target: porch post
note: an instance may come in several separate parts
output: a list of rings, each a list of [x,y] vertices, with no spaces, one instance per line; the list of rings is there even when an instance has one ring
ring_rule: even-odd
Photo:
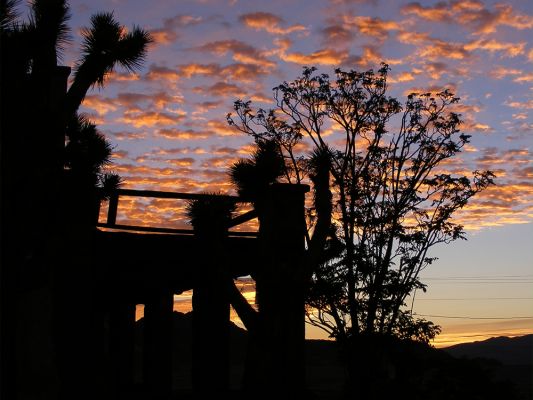
[[[269,393],[285,393],[296,396],[301,395],[305,387],[305,278],[303,260],[305,248],[305,215],[304,208],[305,194],[309,189],[308,185],[273,184],[270,188],[265,204],[265,215],[262,219],[261,236],[262,262],[257,281],[257,298],[261,319],[261,346],[265,365],[261,369],[265,372],[261,385]]]
[[[144,382],[149,391],[153,394],[155,398],[163,398],[169,395],[172,389],[172,328],[173,294],[171,290],[161,290],[152,292],[145,303],[144,318],[144,339],[143,370]]]

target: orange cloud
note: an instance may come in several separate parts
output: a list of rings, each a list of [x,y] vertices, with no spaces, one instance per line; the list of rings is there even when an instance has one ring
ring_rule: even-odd
[[[256,12],[252,13],[244,14],[239,17],[239,21],[246,26],[259,31],[263,30],[272,34],[284,35],[296,32],[304,32],[308,29],[305,26],[297,24],[284,28],[280,27],[284,22],[283,18],[273,14],[265,12]]]
[[[504,25],[520,30],[529,29],[533,28],[533,16],[520,14],[515,13],[512,6],[501,3],[495,5],[496,11],[493,15],[493,18],[488,18],[480,23],[479,32],[487,33],[494,32],[498,25]]]
[[[206,101],[204,102],[196,103],[195,105],[195,109],[192,114],[196,115],[203,114],[213,109],[220,107],[223,103],[222,101]]]
[[[206,150],[200,146],[194,147],[184,146],[186,147],[172,148],[167,149],[161,148],[157,148],[141,155],[136,158],[135,161],[140,163],[144,162],[148,160],[159,161],[168,161],[168,156],[173,157],[177,155],[187,155],[192,154],[197,155],[206,154]]]
[[[137,157],[134,161],[138,163],[143,163],[147,161],[154,161],[166,163],[171,165],[175,167],[189,167],[193,165],[197,160],[191,157],[169,158],[153,156],[149,154],[145,154],[145,155]]]
[[[451,59],[460,60],[466,59],[470,57],[470,53],[463,44],[459,43],[447,42],[442,40],[436,39],[432,39],[431,43],[420,49],[419,54],[420,58],[425,58],[431,61],[437,61],[443,58],[447,58]]]
[[[219,64],[201,64],[194,63],[181,65],[179,67],[180,74],[187,78],[189,78],[195,75],[211,75],[220,74],[221,68]]]
[[[226,97],[235,98],[242,97],[246,96],[246,90],[234,84],[223,82],[218,82],[210,86],[204,87],[197,87],[193,88],[193,91],[200,94],[211,97]]]
[[[393,76],[389,76],[387,80],[389,83],[393,83],[406,82],[412,81],[416,78],[412,72],[402,72],[398,74],[396,74]]]
[[[257,80],[260,76],[264,76],[270,73],[270,69],[264,67],[268,67],[268,65],[256,64],[250,64],[237,63],[226,66],[221,69],[221,74],[234,80],[246,82],[251,82]]]
[[[529,150],[525,148],[520,149],[500,150],[494,147],[491,147],[483,149],[483,155],[476,159],[477,162],[480,168],[490,168],[491,165],[500,164],[506,164],[510,165],[521,164],[527,164],[532,162],[530,158],[531,154]]]
[[[162,137],[166,139],[177,140],[195,140],[206,139],[213,135],[209,133],[204,131],[197,131],[190,129],[183,130],[179,129],[160,129],[155,132],[155,136]]]
[[[511,101],[506,101],[504,104],[508,106],[508,107],[522,109],[533,109],[533,100],[529,100],[524,102],[517,101],[513,101],[509,100]]]
[[[110,112],[117,111],[120,107],[127,108],[124,112],[125,117],[120,121],[130,123],[136,127],[147,126],[151,126],[155,124],[154,117],[155,114],[149,114],[143,111],[151,108],[165,109],[169,104],[176,103],[182,103],[183,99],[178,96],[171,96],[164,92],[158,92],[149,94],[130,92],[119,92],[115,98],[104,98],[97,95],[91,95],[86,97],[83,104],[84,108],[95,110],[98,116],[103,116]],[[168,114],[163,113],[155,117],[161,117],[161,124],[168,120]],[[137,117],[137,113],[141,118],[133,124],[132,117]]]
[[[164,112],[156,112],[152,111],[140,112],[135,111],[135,112],[126,111],[123,117],[117,121],[128,124],[133,126],[137,128],[142,127],[167,126],[176,124],[183,119],[183,115],[172,114]]]
[[[250,155],[255,149],[254,145],[250,144],[247,144],[240,147],[237,152],[242,155]]]
[[[115,149],[112,154],[112,158],[118,160],[122,160],[127,159],[129,158],[129,154],[128,151],[121,150],[117,151]]]
[[[521,83],[528,82],[533,82],[533,73],[528,73],[530,74],[523,75],[518,77],[513,80],[513,82]]]
[[[162,168],[152,167],[145,165],[123,164],[117,164],[114,166],[114,170],[119,173],[126,175],[137,175],[148,176],[152,175],[163,176],[171,176],[176,174],[176,169],[167,167],[168,168]]]
[[[127,108],[131,111],[133,109],[140,111],[146,108],[146,104],[154,106],[160,109],[164,109],[168,104],[177,103],[183,103],[183,98],[178,96],[172,96],[165,92],[162,91],[149,94],[130,92],[120,92],[113,101],[114,103]]]
[[[266,103],[270,105],[271,105],[272,101],[273,101],[271,96],[270,95],[266,95],[262,93],[259,93],[255,92],[257,93],[252,94],[249,99],[253,101],[255,103]]]
[[[133,108],[138,110],[142,110],[139,103],[145,103],[151,101],[151,95],[146,94],[142,93],[126,92],[122,92],[117,95],[115,102],[122,106],[131,109]]]
[[[210,154],[221,155],[232,155],[237,154],[238,150],[238,149],[231,147],[226,146],[222,147],[216,147],[212,146],[210,149]]]
[[[103,116],[110,112],[116,111],[117,107],[108,100],[110,99],[105,99],[98,95],[87,95],[83,101],[83,108],[89,108],[95,111],[99,116]]]
[[[321,30],[321,34],[323,38],[324,43],[330,45],[336,46],[341,45],[345,45],[352,41],[355,35],[348,29],[345,26],[338,24],[327,26]]]
[[[480,105],[474,104],[457,103],[449,107],[449,111],[461,114],[466,113],[470,114],[473,113],[477,113],[483,110],[485,108]]]
[[[514,76],[521,75],[523,72],[520,70],[506,67],[502,66],[497,66],[497,67],[490,71],[491,78],[492,77],[496,79],[501,79],[505,78],[509,76]]]
[[[349,16],[345,15],[343,18],[344,23],[349,26],[355,26],[360,33],[373,37],[379,40],[386,40],[389,36],[391,31],[400,29],[398,22],[390,20],[383,20],[379,18],[375,18],[366,16]]]
[[[461,126],[461,128],[465,133],[478,132],[486,133],[494,131],[494,130],[490,125],[477,122],[472,119],[468,118],[466,118]]]
[[[226,156],[224,157],[212,157],[206,160],[202,163],[202,167],[211,168],[221,168],[226,169],[228,168],[236,162],[239,158],[240,157],[230,157]]]
[[[376,4],[378,0],[329,0],[334,4],[342,4],[346,5],[357,4]]]
[[[258,64],[267,68],[275,67],[275,63],[267,59],[264,54],[252,46],[241,41],[235,40],[223,40],[221,41],[210,42],[194,49],[194,50],[211,53],[218,56],[223,56],[228,53],[233,53],[233,59],[236,61],[249,64]]]
[[[162,66],[157,65],[153,64],[149,68],[148,72],[146,75],[146,79],[154,81],[176,81],[180,79],[180,74],[174,69]]]
[[[202,22],[202,17],[196,17],[189,15],[177,15],[174,17],[165,19],[163,22],[163,27],[158,29],[154,29],[150,31],[154,39],[156,44],[169,44],[174,42],[179,36],[177,30],[188,26],[195,25]]]
[[[397,40],[402,43],[414,45],[420,44],[432,41],[429,34],[425,33],[406,31],[401,31],[396,36]]]
[[[135,73],[125,72],[120,72],[114,71],[108,75],[107,76],[107,84],[116,83],[121,83],[128,82],[137,81],[141,78],[140,77],[139,75]]]
[[[166,161],[170,164],[177,167],[187,167],[191,166],[195,163],[195,159],[190,157],[186,157],[184,158],[176,158],[168,160]]]
[[[264,54],[268,56],[276,55],[277,56],[286,53],[287,50],[289,50],[293,43],[289,38],[285,37],[281,38],[277,38],[273,40],[273,42],[276,47],[276,48],[269,51],[265,51]]]
[[[422,33],[406,31],[401,31],[396,36],[397,40],[402,43],[411,45],[418,46],[417,56],[434,63],[441,62],[442,58],[448,58],[457,60],[461,60],[469,58],[471,49],[467,49],[465,45],[461,43],[448,42],[443,40],[431,37],[426,33]]]
[[[224,122],[217,120],[210,120],[207,124],[208,129],[216,134],[220,136],[238,136],[243,134],[235,127],[230,125],[226,122]]]
[[[499,226],[512,223],[529,223],[533,217],[533,185],[530,180],[533,175],[533,165],[530,151],[525,148],[518,148],[507,150],[501,150],[497,148],[486,148],[481,151],[481,155],[475,160],[477,169],[490,169],[496,171],[496,186],[491,187],[477,195],[457,217],[459,221],[470,229],[476,230],[486,226]]]
[[[287,54],[282,54],[281,57],[282,61],[290,62],[302,65],[326,65],[337,66],[343,63],[348,57],[348,53],[345,51],[338,51],[333,49],[327,48],[329,49],[323,49],[309,54],[305,54],[298,52],[291,53]]]
[[[210,185],[209,183],[201,182],[195,179],[179,177],[143,176],[128,176],[125,180],[125,188],[147,189],[154,190],[167,190],[177,192],[197,193],[203,191],[216,191],[220,189],[222,185]],[[180,171],[174,170],[177,175]],[[142,211],[138,214],[142,217]],[[193,173],[190,170],[189,175]],[[181,173],[186,176],[186,173]],[[149,222],[148,217],[147,220]]]
[[[257,81],[258,77],[266,75],[270,73],[270,69],[265,67],[264,65],[254,64],[236,63],[225,66],[216,63],[206,64],[199,64],[193,63],[179,66],[179,74],[187,78],[197,75],[203,75],[211,77],[218,77],[224,79],[230,79],[245,82]]]
[[[406,5],[401,9],[401,13],[405,15],[414,15],[422,19],[434,22],[439,22],[451,24],[458,23],[477,34],[485,34],[495,32],[499,26],[508,26],[520,30],[529,29],[533,28],[533,16],[520,14],[514,11],[512,5],[498,4],[494,5],[494,11],[489,10],[482,2],[475,0],[454,0],[446,2],[442,1],[432,6],[425,7],[420,2],[413,2]]]
[[[132,132],[123,131],[119,132],[111,132],[111,135],[116,139],[121,141],[124,140],[139,140],[144,139],[147,137],[146,133],[142,132]]]
[[[528,118],[528,114],[526,113],[517,113],[512,115],[513,118],[519,120],[524,120]]]
[[[478,50],[483,50],[488,51],[492,53],[497,52],[503,52],[506,56],[511,57],[515,57],[519,55],[524,54],[526,42],[514,43],[509,43],[499,42],[494,39],[487,40],[487,39],[476,40],[476,41],[465,44],[464,48],[469,51]]]
[[[419,2],[413,2],[409,3],[401,8],[401,13],[405,15],[415,15],[419,17],[430,21],[439,22],[450,22],[451,18],[452,12],[448,4],[444,2],[438,2],[435,6],[431,7],[426,7],[422,6]]]
[[[168,44],[172,43],[177,39],[178,35],[176,32],[164,30],[162,29],[156,29],[158,30],[153,30],[150,32],[155,43],[158,44]]]
[[[460,68],[455,68],[446,63],[435,61],[433,62],[429,62],[424,65],[424,71],[428,74],[430,78],[436,80],[441,80],[442,76],[446,74],[452,76],[463,76],[467,75],[468,71],[463,68],[459,67]],[[420,69],[419,73],[423,72]]]
[[[363,55],[362,57],[365,61],[367,65],[378,65],[382,60],[383,62],[383,57],[381,53],[378,51],[376,47],[372,46],[364,46],[363,51]]]

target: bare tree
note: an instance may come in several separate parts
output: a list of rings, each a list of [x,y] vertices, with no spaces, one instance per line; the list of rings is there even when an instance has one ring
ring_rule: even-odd
[[[315,200],[311,214],[323,214],[321,219],[310,218],[309,230],[323,238],[311,264],[312,283],[308,301],[308,322],[323,329],[331,336],[341,340],[364,333],[390,334],[427,341],[437,335],[440,330],[429,321],[415,319],[409,310],[404,308],[407,297],[417,289],[426,289],[418,278],[420,272],[435,260],[427,254],[432,246],[464,238],[463,227],[452,219],[453,214],[467,204],[468,200],[491,184],[494,176],[490,171],[475,171],[470,178],[447,173],[442,164],[457,155],[469,140],[469,136],[460,132],[461,117],[449,109],[460,100],[447,90],[433,95],[429,93],[409,95],[404,105],[388,94],[387,78],[389,67],[383,63],[379,70],[362,72],[337,70],[334,82],[325,74],[315,74],[316,68],[304,68],[302,76],[290,82],[285,82],[274,89],[276,109],[253,111],[249,102],[237,101],[235,105],[238,123],[229,114],[228,121],[257,140],[273,140],[286,160],[286,180],[300,182],[308,175],[314,184]],[[314,146],[313,156],[297,153],[297,146],[305,136]],[[335,146],[327,142],[327,133],[333,129],[342,133],[344,139]],[[318,169],[316,162],[321,156],[323,160]]]

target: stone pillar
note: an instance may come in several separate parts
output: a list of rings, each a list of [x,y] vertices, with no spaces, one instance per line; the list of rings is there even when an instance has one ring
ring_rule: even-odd
[[[164,398],[170,395],[172,388],[172,328],[173,294],[171,290],[160,290],[152,293],[145,303],[144,318],[144,333],[143,376],[145,385],[154,398]]]
[[[293,396],[301,395],[305,387],[305,362],[304,358],[305,334],[305,278],[303,260],[305,248],[305,215],[304,208],[305,194],[310,188],[306,185],[275,184],[270,187],[269,194],[265,202],[264,216],[262,220],[260,239],[261,243],[261,252],[260,269],[257,279],[257,301],[259,306],[261,331],[258,337],[261,356],[256,362],[262,363],[258,390],[273,393],[283,393]]]

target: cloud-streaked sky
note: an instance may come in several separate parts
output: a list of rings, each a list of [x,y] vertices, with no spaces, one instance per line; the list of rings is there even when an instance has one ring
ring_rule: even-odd
[[[411,91],[430,91],[450,88],[463,100],[457,108],[464,120],[463,131],[473,137],[462,155],[446,164],[448,171],[457,172],[478,169],[493,169],[497,175],[497,184],[479,196],[459,215],[468,230],[475,233],[468,242],[438,250],[440,262],[428,273],[435,277],[487,276],[520,276],[522,284],[476,284],[484,292],[476,297],[532,297],[533,258],[527,244],[533,237],[533,164],[531,150],[533,135],[533,2],[526,0],[500,2],[467,0],[409,2],[393,0],[273,0],[269,1],[219,0],[144,1],[122,0],[71,0],[73,41],[64,54],[64,63],[72,65],[78,54],[81,27],[89,24],[90,15],[97,11],[114,11],[118,20],[128,27],[137,24],[152,32],[156,42],[150,48],[145,66],[135,76],[118,71],[110,77],[104,89],[90,91],[81,110],[93,119],[116,147],[114,169],[125,178],[126,187],[178,191],[232,191],[225,172],[228,166],[249,152],[250,140],[229,127],[224,119],[236,99],[251,99],[258,107],[272,107],[272,88],[284,81],[296,78],[304,65],[318,67],[319,71],[332,74],[334,67],[362,70],[378,67],[382,60],[391,66],[390,82],[391,94],[403,99]],[[425,314],[467,316],[533,316],[532,300],[492,300],[479,302],[443,301],[416,302],[415,310]],[[155,204],[146,203],[136,207],[130,203],[122,210],[132,222],[147,222]],[[428,281],[431,291],[424,296],[444,298],[468,297],[468,293],[455,295],[453,283],[434,285]],[[169,202],[157,201],[166,212],[160,220],[168,224],[178,219],[179,212]],[[525,247],[499,248],[495,245],[515,237],[510,243],[521,243]],[[484,259],[473,252],[494,252],[507,257]],[[446,327],[455,324],[455,320],[433,318]],[[328,138],[333,144],[340,134],[334,131]],[[524,320],[523,326],[533,329],[533,320]],[[511,286],[513,296],[501,295]],[[487,265],[475,263],[481,258]]]

